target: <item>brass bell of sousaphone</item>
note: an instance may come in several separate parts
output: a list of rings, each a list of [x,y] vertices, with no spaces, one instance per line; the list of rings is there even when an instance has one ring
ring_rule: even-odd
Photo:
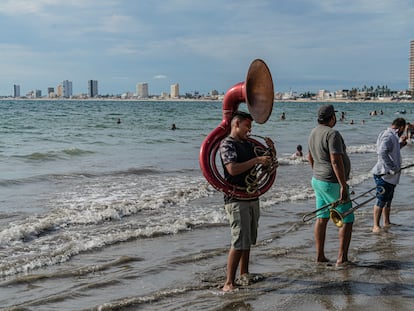
[[[276,178],[276,165],[270,170],[256,175],[255,186],[249,189],[244,188],[228,183],[222,175],[216,165],[216,155],[218,151],[220,143],[230,132],[231,126],[230,126],[233,113],[238,110],[239,104],[243,102],[247,104],[248,109],[255,122],[262,124],[266,122],[270,116],[272,111],[274,99],[274,90],[272,77],[269,69],[263,60],[257,59],[250,64],[245,81],[238,83],[229,89],[224,96],[222,107],[222,121],[217,128],[212,131],[205,139],[201,145],[199,159],[201,169],[208,182],[216,189],[230,196],[242,199],[249,199],[257,197],[269,190]],[[268,149],[262,143],[250,137],[249,140],[253,142],[259,149],[264,150]],[[274,154],[274,163],[276,162]]]
[[[274,101],[274,90],[272,76],[266,64],[261,60],[257,59],[251,63],[247,75],[245,82],[245,92],[246,102],[249,112],[252,116],[255,122],[259,124],[264,124],[271,115]],[[238,106],[234,108],[237,110]]]

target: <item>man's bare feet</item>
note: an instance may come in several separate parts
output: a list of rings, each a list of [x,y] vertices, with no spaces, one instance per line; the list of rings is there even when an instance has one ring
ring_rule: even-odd
[[[356,266],[354,265],[356,264],[351,261],[347,261],[349,260],[342,261],[338,260],[336,263],[336,267],[352,266]]]
[[[230,285],[225,284],[222,289],[223,292],[229,292],[233,291],[237,289],[234,285],[230,284]]]
[[[381,231],[381,227],[377,226],[374,226],[372,230],[373,233],[379,233]]]
[[[324,263],[329,262],[329,258],[328,260],[327,258],[323,256],[324,257],[318,258],[315,260],[320,263]]]

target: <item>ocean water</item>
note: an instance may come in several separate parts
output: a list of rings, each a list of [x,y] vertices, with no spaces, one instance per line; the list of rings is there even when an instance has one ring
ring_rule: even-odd
[[[411,206],[414,169],[406,169],[397,188],[391,218],[397,225],[377,235],[371,233],[372,203],[357,209],[349,256],[355,265],[343,268],[314,264],[313,223],[303,223],[302,216],[314,209],[314,197],[310,182],[312,172],[306,160],[290,158],[300,143],[306,152],[308,134],[316,124],[316,112],[321,102],[275,103],[271,117],[265,124],[253,124],[253,134],[270,137],[275,141],[280,165],[275,184],[261,199],[261,216],[258,245],[252,249],[251,272],[261,274],[263,280],[225,295],[219,289],[224,280],[230,237],[221,194],[207,183],[199,168],[198,157],[202,140],[221,123],[222,102],[208,101],[161,102],[151,101],[58,101],[2,100],[0,104],[1,115],[0,132],[0,308],[6,310],[298,310],[361,310],[375,305],[376,310],[412,310],[414,306],[414,262],[412,212]],[[350,185],[356,196],[374,187],[370,170],[376,161],[375,143],[378,132],[389,126],[394,118],[401,116],[412,122],[414,118],[413,103],[352,103],[335,103],[336,110],[346,112],[346,120],[335,125],[345,139],[352,166]],[[334,261],[338,247],[336,227],[330,223],[326,245],[327,255]],[[414,144],[410,144],[402,150],[404,165],[413,163]],[[372,110],[383,111],[382,115],[370,116]],[[278,118],[282,112],[286,112],[286,121]],[[247,110],[246,104],[240,103],[240,110]],[[174,131],[170,129],[173,123],[179,128]]]

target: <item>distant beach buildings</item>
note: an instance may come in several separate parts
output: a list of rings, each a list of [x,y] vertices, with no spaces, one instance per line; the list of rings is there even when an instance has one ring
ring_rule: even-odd
[[[56,88],[56,97],[57,97],[60,98],[63,96],[63,88],[62,84],[59,84]],[[54,95],[49,97],[53,98],[55,97]]]
[[[13,97],[16,98],[20,97],[20,85],[18,85],[14,84],[13,89]]]
[[[90,98],[94,98],[94,97],[98,96],[98,81],[96,80],[89,80],[88,83],[88,95]]]
[[[414,41],[413,39],[410,43],[410,56],[409,75],[409,89],[413,94],[414,90]]]
[[[138,83],[136,87],[137,98],[138,97],[140,99],[145,99],[149,98],[149,92],[148,83]]]
[[[179,84],[177,83],[172,85],[171,84],[170,90],[170,94],[171,98],[176,99],[180,98],[179,97]]]
[[[410,40],[409,68],[409,74],[408,89],[395,91],[390,89],[387,85],[375,86],[377,87],[365,85],[362,87],[354,87],[351,89],[344,89],[332,92],[332,91],[322,89],[316,92],[308,92],[299,94],[291,90],[285,93],[275,92],[275,100],[296,100],[300,99],[321,100],[411,100],[414,96],[414,40]],[[73,88],[72,81],[64,80],[56,88],[48,87],[47,92],[47,97],[52,98],[74,98],[78,99],[97,98],[143,99],[199,99],[222,100],[225,93],[220,94],[216,89],[207,94],[201,94],[197,91],[180,95],[180,87],[178,83],[170,85],[170,93],[166,92],[156,95],[149,93],[149,84],[145,82],[136,83],[136,92],[127,92],[116,95],[100,95],[98,91],[98,80],[88,80],[87,85],[87,93],[73,94]],[[21,96],[20,84],[13,84],[13,98],[41,98],[42,94],[41,90],[32,90]]]
[[[98,89],[98,80],[88,80],[87,83],[88,92],[75,95],[73,93],[73,83],[69,80],[64,80],[55,87],[47,87],[47,97],[52,99],[59,98],[73,98],[77,99],[98,98],[110,98],[133,99],[148,99],[152,98],[159,99],[180,99],[179,84],[177,83],[170,86],[171,93],[163,92],[159,96],[149,95],[149,84],[145,82],[136,83],[136,92],[127,92],[120,95],[100,95]],[[14,83],[13,88],[13,98],[41,98],[42,94],[41,90],[34,90],[28,91],[25,95],[21,96],[20,85]],[[217,91],[212,91],[212,93],[217,93]]]
[[[68,98],[72,97],[73,93],[72,81],[66,80],[65,79],[62,83],[62,87],[63,95],[64,98]]]

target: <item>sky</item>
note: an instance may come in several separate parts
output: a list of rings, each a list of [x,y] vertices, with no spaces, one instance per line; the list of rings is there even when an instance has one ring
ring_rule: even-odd
[[[414,1],[408,0],[166,0],[0,0],[0,96],[13,95],[13,84],[20,84],[22,95],[38,88],[45,95],[48,87],[55,87],[64,80],[72,81],[74,94],[87,93],[87,80],[98,80],[99,93],[113,95],[136,91],[136,83],[148,83],[150,95],[157,95],[170,91],[170,84],[180,84],[180,94],[197,92],[207,95],[212,89],[224,93],[235,84],[244,81],[250,64],[255,58],[263,59],[270,68],[276,92],[316,92],[322,89],[333,91],[356,87],[384,85],[394,90],[408,89],[409,46],[414,37]]]

